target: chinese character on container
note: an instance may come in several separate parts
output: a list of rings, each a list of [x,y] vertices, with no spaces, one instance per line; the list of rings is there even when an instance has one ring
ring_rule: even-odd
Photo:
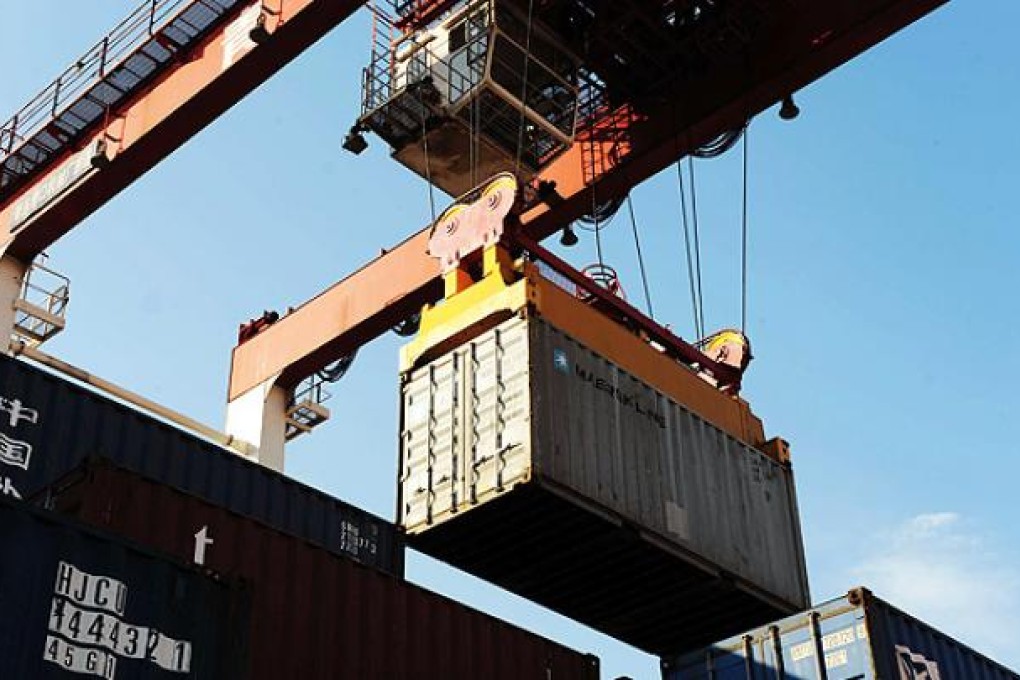
[[[23,421],[34,424],[38,423],[38,411],[34,409],[27,407],[17,398],[13,399],[4,397],[0,397],[0,413],[4,413],[8,414],[8,422],[12,428],[17,427],[20,422]]]

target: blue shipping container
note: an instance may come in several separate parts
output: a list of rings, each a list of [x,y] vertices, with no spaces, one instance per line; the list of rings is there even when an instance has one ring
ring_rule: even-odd
[[[110,680],[137,680],[183,678],[215,680],[246,677],[247,669],[247,633],[250,623],[250,594],[243,587],[77,525],[59,517],[0,498],[0,678],[15,680],[70,680],[88,678]]]
[[[0,355],[0,496],[28,499],[49,487],[92,457],[105,457],[134,472],[180,490],[367,565],[400,577],[403,573],[403,539],[394,524],[258,464],[224,448],[26,362]]]
[[[1019,675],[883,601],[863,587],[817,608],[731,638],[705,649],[663,662],[663,680],[1020,680]]]

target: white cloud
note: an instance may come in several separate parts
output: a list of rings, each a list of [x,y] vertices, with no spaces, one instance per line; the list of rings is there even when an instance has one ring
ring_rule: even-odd
[[[915,516],[894,529],[876,535],[863,562],[850,571],[855,581],[870,588],[884,599],[997,660],[1013,667],[1020,665],[1016,634],[1020,629],[1020,566],[1012,559],[999,553],[991,539],[975,529],[963,518],[949,511]]]
[[[922,537],[932,533],[939,529],[953,524],[959,522],[960,518],[958,514],[950,512],[922,514],[915,517],[905,523],[902,533],[909,537]]]

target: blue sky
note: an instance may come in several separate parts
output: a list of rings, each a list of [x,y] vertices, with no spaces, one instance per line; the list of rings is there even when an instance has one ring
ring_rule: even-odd
[[[1019,171],[1020,55],[1013,29],[1020,21],[1020,5],[1013,0],[956,1],[797,95],[803,116],[790,125],[768,112],[754,121],[750,138],[750,333],[757,357],[747,377],[746,394],[769,431],[791,440],[814,598],[819,602],[861,583],[982,650],[1020,667],[1020,536],[1016,482],[1020,475],[1020,419],[1017,415],[1020,232],[1015,215]],[[369,48],[368,21],[359,14],[49,250],[52,264],[73,277],[69,330],[47,347],[62,358],[212,424],[222,426],[227,374],[238,323],[267,309],[299,304],[428,221],[427,193],[421,181],[389,159],[379,140],[359,159],[338,151],[340,137],[357,113],[359,70]],[[398,339],[389,335],[365,349],[331,403],[333,421],[289,449],[288,473],[390,518],[395,504]],[[35,0],[7,6],[0,49],[0,116],[12,113],[133,8],[134,1]],[[739,153],[697,165],[707,327],[739,324]],[[602,658],[606,676],[656,677],[654,660],[423,557],[409,563],[411,579]],[[667,171],[633,192],[658,318],[689,336],[691,325],[674,175]],[[619,268],[633,295],[640,290],[629,227],[622,215],[605,233],[607,260]],[[596,258],[587,237],[567,257],[581,266]]]

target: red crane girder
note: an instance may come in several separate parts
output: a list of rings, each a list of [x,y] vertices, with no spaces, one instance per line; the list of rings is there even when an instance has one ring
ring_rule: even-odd
[[[3,128],[0,132],[0,165],[28,143],[51,147],[26,152],[30,168],[0,188],[0,252],[27,262],[141,176],[363,5],[365,0],[265,0],[233,3],[227,0],[148,0],[147,6],[221,6],[223,12],[178,49],[152,26],[137,48],[175,53],[118,97],[86,93],[99,100],[103,115],[76,127],[54,122],[65,106],[56,93],[46,137],[36,138]],[[827,0],[823,2],[790,1],[785,20],[764,39],[749,44],[745,59],[724,61],[689,80],[659,103],[641,102],[640,114],[613,117],[611,134],[584,137],[542,172],[541,178],[555,189],[546,202],[520,217],[525,236],[539,241],[590,209],[593,199],[599,202],[625,195],[632,187],[719,134],[740,127],[750,117],[810,83],[938,7],[946,0]],[[438,269],[425,252],[426,236],[420,232],[234,350],[230,389],[231,399],[278,375],[286,387],[367,342],[439,295]],[[257,28],[258,45],[247,40],[251,28]]]
[[[202,35],[145,77],[144,86],[114,105],[88,92],[106,110],[70,142],[56,147],[11,196],[0,193],[0,251],[27,262],[182,145],[366,3],[362,0],[260,0],[234,3]],[[6,161],[8,153],[31,141],[32,130],[15,137],[5,128],[0,134],[0,161]],[[210,0],[148,0],[144,7],[171,4],[193,7],[227,3]],[[267,39],[257,45],[247,40],[252,24],[262,14]],[[95,167],[88,162],[100,148],[105,148],[104,160]],[[72,136],[49,123],[53,140]],[[59,114],[69,103],[53,98],[53,114]],[[159,22],[150,28],[153,39],[164,24]]]
[[[555,197],[521,216],[524,237],[540,241],[591,209],[594,200],[600,202],[626,195],[630,189],[722,132],[740,127],[748,118],[808,84],[943,4],[946,0],[831,0],[805,6],[802,21],[765,47],[749,69],[729,67],[704,80],[696,96],[685,98],[683,111],[675,102],[666,102],[640,116],[616,116],[624,129],[587,141],[581,140],[543,172],[540,179],[555,185]],[[234,350],[229,389],[230,400],[279,375],[277,383],[287,387],[368,342],[424,305],[436,302],[442,294],[438,264],[426,254],[428,228],[363,267]],[[586,179],[586,153],[598,157],[595,182]]]

